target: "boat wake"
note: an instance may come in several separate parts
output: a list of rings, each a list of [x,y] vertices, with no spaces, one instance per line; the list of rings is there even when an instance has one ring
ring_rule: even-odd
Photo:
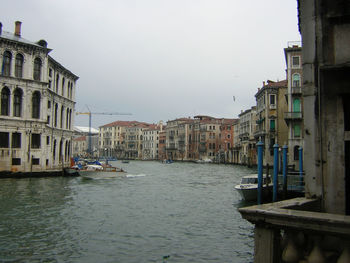
[[[127,174],[126,177],[128,178],[143,177],[147,175],[145,174],[134,174],[136,175],[132,174]]]

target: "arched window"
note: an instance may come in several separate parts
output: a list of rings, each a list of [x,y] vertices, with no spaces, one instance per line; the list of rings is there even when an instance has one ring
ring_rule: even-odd
[[[300,106],[300,100],[299,98],[295,98],[293,101],[293,112],[301,112],[301,106],[300,108],[301,104]]]
[[[56,138],[53,143],[53,153],[52,151],[53,157],[53,161],[55,161],[56,157]]]
[[[34,64],[33,79],[36,80],[40,80],[41,78],[41,71],[42,63],[41,59],[37,57],[36,59],[35,57]]]
[[[5,51],[3,55],[2,72],[3,75],[6,76],[10,76],[11,70],[11,64],[12,56],[11,52],[7,51]]]
[[[69,129],[69,124],[68,126],[69,120],[69,108],[67,108],[66,111],[66,129]]]
[[[61,110],[60,123],[60,128],[63,128],[63,124],[64,114],[64,106],[61,106]]]
[[[300,74],[294,74],[292,78],[292,86],[295,87],[300,87]]]
[[[62,81],[62,90],[61,91],[63,97],[64,95],[65,83],[65,79],[63,76]]]
[[[40,119],[40,107],[41,97],[40,92],[36,91],[35,91],[32,96],[32,118]]]
[[[1,92],[1,115],[3,115],[8,116],[9,114],[10,96],[10,90],[6,87],[4,87]]]
[[[54,126],[57,127],[57,115],[58,109],[58,105],[56,102],[55,106],[54,117]]]
[[[22,101],[22,99],[23,93],[21,89],[17,88],[14,92],[13,110],[13,116],[17,117],[21,117]]]
[[[59,85],[59,76],[58,72],[56,76],[56,80],[55,89],[56,93],[58,93]]]
[[[24,58],[22,54],[18,54],[16,55],[15,68],[15,76],[18,78],[22,78],[23,76],[23,68]]]

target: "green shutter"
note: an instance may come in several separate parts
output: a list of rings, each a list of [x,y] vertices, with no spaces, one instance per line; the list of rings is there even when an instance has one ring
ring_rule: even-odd
[[[295,126],[294,124],[294,137],[300,137],[300,125],[296,124]]]

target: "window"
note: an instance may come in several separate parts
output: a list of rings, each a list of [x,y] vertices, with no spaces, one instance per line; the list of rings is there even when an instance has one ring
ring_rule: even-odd
[[[34,118],[39,119],[40,117],[40,102],[41,98],[40,93],[41,92],[35,91],[32,96],[32,118]]]
[[[39,165],[40,163],[40,159],[38,158],[32,158],[32,165]]]
[[[300,125],[299,124],[295,124],[294,127],[294,137],[300,137],[301,136],[300,131]]]
[[[275,131],[275,120],[273,119],[274,120],[270,120],[270,129],[271,131]]]
[[[12,148],[21,148],[21,133],[12,133]]]
[[[23,93],[21,89],[17,88],[14,92],[14,100],[13,105],[14,103],[13,110],[13,116],[17,117],[21,117],[22,100],[22,95]]]
[[[49,68],[49,77],[52,77],[52,70],[53,69]]]
[[[15,76],[18,78],[22,78],[23,74],[23,66],[24,58],[22,54],[18,54],[16,55],[15,68]]]
[[[49,145],[50,143],[50,136],[47,136],[46,139],[46,144]]]
[[[21,165],[21,159],[19,158],[12,158],[12,165]]]
[[[7,132],[0,132],[0,148],[9,148],[9,133]]]
[[[64,96],[64,92],[65,82],[65,78],[63,78],[62,81],[62,88],[61,93],[62,91],[62,96]]]
[[[48,101],[48,102],[47,106],[49,110],[51,107],[51,101]]]
[[[41,135],[39,134],[35,134],[33,133],[32,135],[31,148],[35,149],[39,149],[41,145]]]
[[[295,98],[293,101],[293,112],[301,112],[300,101],[300,99],[299,98]]]
[[[275,95],[273,94],[274,95],[270,95],[270,105],[275,105],[276,103],[275,99]]]
[[[61,110],[60,123],[60,128],[63,128],[63,124],[64,114],[64,106],[61,106]]]
[[[42,64],[41,59],[37,57],[36,59],[35,57],[34,64],[33,79],[39,81],[41,78],[41,68]]]
[[[8,116],[9,114],[9,108],[10,92],[8,88],[6,87],[4,87],[1,92],[1,115]]]
[[[292,59],[292,67],[295,68],[300,66],[300,57],[298,56],[293,56]]]
[[[10,76],[11,70],[11,65],[12,55],[9,51],[5,51],[3,57],[2,70],[2,74],[5,76]]]
[[[297,161],[299,160],[299,146],[295,146],[294,149],[294,160]]]
[[[292,87],[300,87],[300,75],[298,74],[294,74],[292,78]]]
[[[54,126],[57,127],[57,116],[58,108],[58,104],[55,104],[54,120]]]
[[[58,93],[59,83],[59,74],[57,74],[56,77],[55,90],[56,88],[55,92],[56,90],[56,93]]]

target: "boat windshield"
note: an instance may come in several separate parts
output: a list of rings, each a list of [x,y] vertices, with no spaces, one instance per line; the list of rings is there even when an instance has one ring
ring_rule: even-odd
[[[242,178],[242,182],[240,183],[245,184],[257,184],[258,182],[257,178]]]
[[[250,177],[246,178],[242,178],[241,184],[258,184],[258,178],[256,177]],[[271,180],[269,176],[267,179],[267,183],[266,181],[266,177],[264,177],[263,180],[263,184],[270,183],[271,183]]]

